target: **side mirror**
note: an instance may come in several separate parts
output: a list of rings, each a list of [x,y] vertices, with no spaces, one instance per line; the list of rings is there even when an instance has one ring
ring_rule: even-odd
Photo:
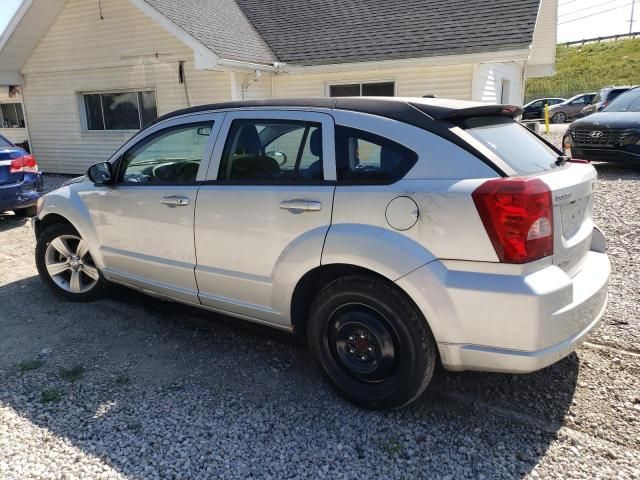
[[[111,163],[107,162],[102,162],[94,164],[90,167],[87,173],[88,178],[92,181],[97,185],[105,185],[113,183],[113,167]]]

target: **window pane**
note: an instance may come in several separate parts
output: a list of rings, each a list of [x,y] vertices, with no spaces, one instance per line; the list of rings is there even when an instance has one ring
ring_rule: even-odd
[[[162,131],[134,147],[124,155],[121,170],[121,181],[128,183],[189,183],[195,181],[199,167],[204,155],[212,128],[212,123],[207,122],[177,127]]]
[[[559,154],[555,152],[526,128],[508,117],[494,116],[486,117],[474,117],[464,120],[463,125],[466,131],[501,158],[519,174],[523,175],[544,172],[554,167]]]
[[[393,182],[403,177],[417,161],[417,154],[409,149],[397,143],[383,137],[359,130],[345,127],[336,127],[336,164],[338,180],[341,181],[361,183],[374,182]]]
[[[18,103],[15,104],[15,105],[18,121],[20,128],[25,128],[26,124],[24,116],[22,104]]]
[[[0,136],[0,148],[11,147],[12,147],[12,144],[7,140],[4,137]]]
[[[330,96],[333,97],[356,96],[360,96],[360,84],[351,84],[349,85],[334,85],[330,86]]]
[[[320,126],[314,126],[309,129],[309,133],[305,143],[300,161],[298,173],[298,178],[314,180],[323,180],[322,149],[322,132]]]
[[[127,92],[126,93],[101,94],[103,104],[105,124],[105,129],[110,130],[138,130],[140,127],[140,121],[138,113],[138,99],[136,93]]]
[[[313,179],[322,178],[321,148],[311,148],[311,137],[315,131],[321,132],[320,125],[306,122],[279,120],[235,120],[232,125],[226,142],[220,169],[219,178],[228,180],[269,181],[277,182],[297,179]],[[304,175],[299,175],[299,166],[304,161]]]
[[[394,96],[394,82],[385,82],[381,83],[366,83],[362,85],[362,96]]]
[[[141,111],[140,113],[142,122],[142,127],[146,126],[152,122],[157,119],[157,114],[156,99],[155,92],[151,91],[147,91],[143,92],[139,92],[139,96]]]
[[[0,109],[2,113],[3,125],[1,125],[5,128],[17,128],[20,126],[14,103],[6,103],[0,105]]]
[[[99,94],[90,94],[88,95],[84,95],[84,100],[87,123],[87,130],[104,130],[104,126]]]

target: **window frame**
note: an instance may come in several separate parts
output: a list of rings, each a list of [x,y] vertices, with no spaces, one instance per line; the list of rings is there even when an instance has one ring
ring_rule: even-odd
[[[397,97],[397,77],[390,79],[389,78],[383,79],[367,80],[363,81],[359,80],[344,81],[328,82],[325,83],[325,97],[334,98],[341,98],[339,97],[331,97],[331,87],[334,86],[355,85],[358,84],[359,88],[359,97],[363,97],[362,93],[363,85],[370,84],[389,83],[393,83],[393,97]]]
[[[24,104],[20,101],[4,101],[0,103],[0,129],[13,130],[26,129],[26,117],[24,111]],[[4,115],[1,108],[2,105],[13,105],[18,122],[20,121],[20,117],[18,113],[16,105],[19,105],[22,112],[22,116],[25,126],[21,126],[13,127],[10,126],[6,127],[4,125]]]
[[[155,100],[156,119],[160,117],[158,110],[158,96],[156,88],[124,88],[122,89],[115,89],[92,91],[85,91],[77,92],[77,99],[80,112],[81,127],[82,133],[95,134],[106,134],[113,133],[117,134],[135,132],[146,128],[142,123],[142,117],[140,105],[140,93],[153,92]],[[127,94],[125,93],[136,94],[138,119],[140,127],[136,129],[90,129],[89,126],[88,112],[85,101],[85,96],[92,95],[110,95]],[[100,101],[102,123],[106,127],[106,121],[104,113],[104,105],[101,96]]]
[[[222,185],[253,185],[257,186],[290,185],[310,186],[317,185],[335,184],[336,177],[335,166],[335,153],[334,126],[333,117],[327,113],[289,109],[276,109],[265,110],[259,109],[236,110],[227,112],[220,130],[206,176],[205,184]],[[223,155],[232,124],[236,120],[275,121],[300,121],[321,125],[323,156],[322,154],[323,180],[302,179],[258,180],[229,180],[219,178]]]
[[[115,182],[111,186],[116,189],[121,188],[145,188],[175,186],[190,186],[201,185],[205,183],[206,173],[210,165],[213,151],[217,141],[226,113],[200,113],[171,118],[151,125],[140,131],[135,135],[113,154],[109,161],[113,166]],[[213,125],[207,146],[196,177],[196,181],[187,183],[183,182],[150,183],[146,184],[126,183],[117,181],[120,174],[120,170],[123,158],[126,153],[151,136],[155,136],[160,132],[191,124],[197,124],[210,121]]]

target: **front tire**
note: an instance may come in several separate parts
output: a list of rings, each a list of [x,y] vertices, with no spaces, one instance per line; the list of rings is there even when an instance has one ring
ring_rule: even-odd
[[[567,119],[567,118],[566,114],[562,112],[558,112],[553,115],[551,119],[552,123],[564,123]]]
[[[414,304],[393,284],[376,278],[363,275],[352,275],[335,280],[322,289],[312,305],[308,331],[308,342],[313,355],[333,387],[343,396],[361,406],[373,409],[399,408],[413,401],[424,391],[431,379],[437,359],[437,352],[434,338],[423,316]]]
[[[87,243],[71,225],[65,224],[54,224],[43,231],[37,240],[36,249],[36,265],[41,278],[48,287],[57,295],[67,300],[77,302],[90,302],[103,297],[107,286],[107,281],[94,263]]]

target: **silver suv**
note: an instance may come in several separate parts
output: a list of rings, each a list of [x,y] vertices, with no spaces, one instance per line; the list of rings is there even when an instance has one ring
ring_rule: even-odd
[[[37,267],[44,282],[71,302],[99,299],[109,282],[306,336],[311,350],[332,385],[350,400],[370,408],[400,407],[416,399],[427,387],[437,361],[447,369],[524,373],[543,368],[571,353],[599,323],[605,309],[610,268],[603,235],[592,223],[592,206],[596,171],[588,164],[570,163],[558,150],[513,120],[522,111],[516,107],[430,99],[327,98],[323,99],[240,102],[192,108],[167,115],[133,137],[109,161],[91,166],[87,177],[42,197],[34,223]]]

